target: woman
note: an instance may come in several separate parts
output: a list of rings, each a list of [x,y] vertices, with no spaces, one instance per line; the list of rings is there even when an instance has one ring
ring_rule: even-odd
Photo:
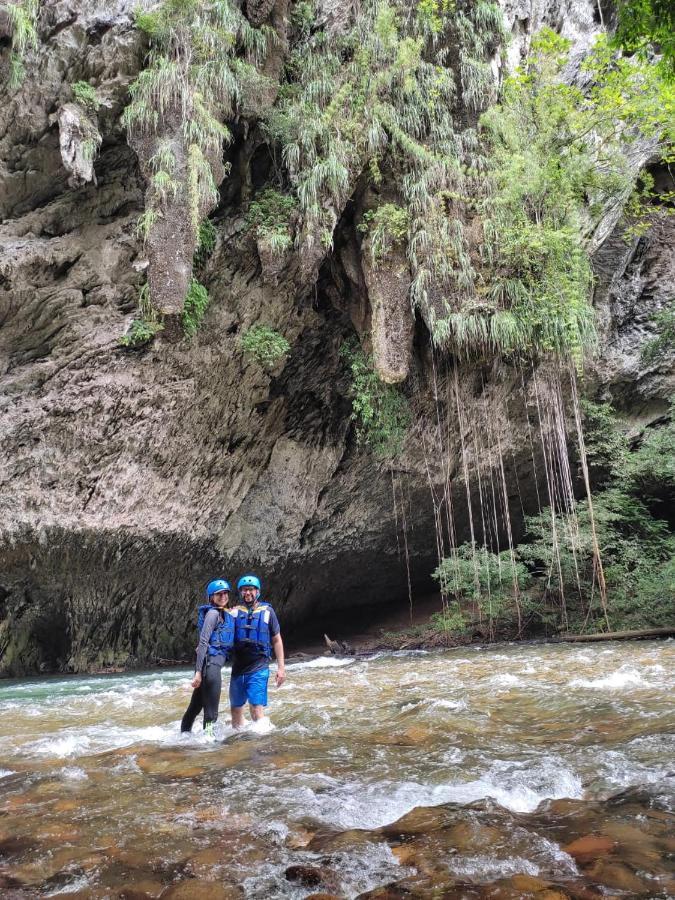
[[[196,718],[203,709],[204,713],[203,726],[207,736],[212,737],[214,724],[217,720],[221,690],[221,672],[233,643],[236,611],[227,611],[231,587],[228,582],[218,578],[207,585],[206,594],[209,602],[199,607],[198,623],[199,639],[194,677],[192,681],[193,693],[188,707],[181,721],[181,732],[190,732]]]

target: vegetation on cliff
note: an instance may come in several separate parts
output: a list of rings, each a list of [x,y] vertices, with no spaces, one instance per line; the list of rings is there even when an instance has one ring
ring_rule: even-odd
[[[464,545],[442,561],[434,575],[448,600],[445,615],[437,620],[438,627],[461,634],[478,616],[490,633],[513,630],[520,610],[523,616],[522,628],[536,631],[603,631],[605,613],[598,596],[592,529],[596,529],[601,550],[613,629],[671,625],[675,618],[675,536],[672,531],[672,511],[675,498],[675,407],[665,422],[630,441],[610,405],[584,402],[586,449],[595,485],[592,517],[587,498],[566,511],[552,511],[550,506],[525,520],[525,536],[512,555]]]
[[[19,86],[23,80],[25,72],[24,57],[29,49],[36,49],[38,42],[37,23],[40,6],[40,0],[15,0],[4,5],[4,10],[9,20],[11,39],[11,48],[9,60],[9,81],[10,87],[15,88]]]

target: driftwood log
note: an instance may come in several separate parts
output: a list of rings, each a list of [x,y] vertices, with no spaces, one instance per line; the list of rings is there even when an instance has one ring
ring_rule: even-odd
[[[558,636],[555,640],[570,642],[592,642],[614,640],[623,640],[656,637],[670,637],[675,636],[675,626],[658,628],[609,632],[605,633],[573,635],[574,634],[563,634]]]

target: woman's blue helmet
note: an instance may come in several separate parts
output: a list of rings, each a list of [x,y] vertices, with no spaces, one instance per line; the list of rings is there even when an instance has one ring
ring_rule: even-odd
[[[224,591],[231,592],[231,585],[225,579],[217,579],[212,581],[207,585],[206,592],[207,598],[209,598],[215,593]]]
[[[238,582],[237,586],[237,590],[240,591],[244,587],[252,587],[260,591],[261,589],[261,583],[260,579],[256,576],[251,574],[246,574],[241,577]]]

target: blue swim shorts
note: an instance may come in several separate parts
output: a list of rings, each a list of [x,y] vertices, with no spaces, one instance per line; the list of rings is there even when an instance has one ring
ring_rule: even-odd
[[[265,667],[253,673],[231,677],[229,691],[230,703],[231,707],[243,707],[247,701],[252,705],[258,705],[267,706],[268,700],[267,692],[269,675],[269,668]]]

